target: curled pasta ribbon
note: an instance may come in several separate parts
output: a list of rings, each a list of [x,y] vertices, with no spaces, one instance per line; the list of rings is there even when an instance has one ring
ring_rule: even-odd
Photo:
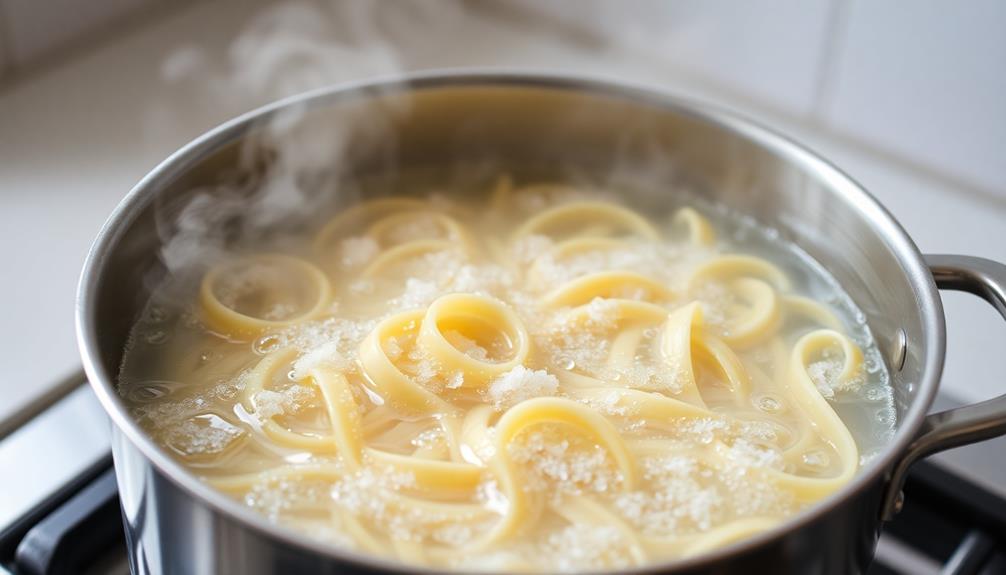
[[[716,235],[714,230],[706,218],[701,215],[695,210],[691,208],[685,207],[676,211],[672,218],[672,224],[684,227],[687,239],[690,244],[698,246],[712,246],[716,240]]]
[[[694,302],[672,312],[669,316],[662,335],[661,344],[661,351],[670,368],[674,371],[681,385],[681,390],[679,394],[683,400],[705,408],[705,404],[698,389],[694,373],[692,357],[692,351],[693,332],[701,325],[702,315],[700,306]]]
[[[615,251],[629,248],[630,244],[625,240],[608,237],[582,236],[564,240],[554,245],[543,256],[539,256],[539,260],[547,256],[555,262],[585,254]]]
[[[616,335],[611,344],[607,365],[615,369],[625,369],[630,367],[635,362],[637,352],[644,337],[645,328],[641,326],[636,326],[625,329]]]
[[[490,461],[495,453],[495,447],[489,434],[489,420],[493,413],[492,407],[486,405],[480,405],[468,411],[461,426],[462,457],[473,464],[484,465]]]
[[[807,297],[792,295],[787,295],[782,298],[784,307],[788,313],[803,316],[815,323],[819,324],[829,329],[840,331],[844,329],[842,321],[835,314],[819,303]]]
[[[360,413],[348,381],[343,374],[328,368],[315,368],[310,371],[311,377],[321,391],[325,401],[326,411],[332,426],[332,441],[350,469],[355,470],[361,468],[364,445]]]
[[[558,243],[533,260],[527,272],[527,277],[530,284],[537,286],[546,286],[549,282],[548,266],[553,266],[565,260],[589,254],[604,253],[628,249],[629,244],[623,240],[605,237],[584,236],[568,239]]]
[[[501,487],[509,502],[506,514],[493,529],[480,547],[496,544],[515,535],[519,529],[540,513],[542,501],[523,486],[519,467],[511,458],[508,448],[520,433],[533,426],[546,423],[556,423],[570,426],[602,447],[609,453],[621,475],[623,489],[634,490],[638,482],[638,475],[635,462],[626,447],[617,429],[601,414],[573,400],[555,397],[541,397],[527,400],[518,404],[504,413],[495,427],[495,454],[493,460],[493,468]]]
[[[386,273],[396,265],[433,253],[448,251],[459,251],[459,246],[449,240],[435,239],[417,240],[399,244],[382,252],[367,265],[360,274],[362,278],[371,279]]]
[[[743,363],[734,351],[723,341],[709,334],[702,334],[697,341],[698,345],[693,348],[699,356],[718,369],[724,376],[737,402],[742,405],[747,404],[751,386],[750,376]]]
[[[321,255],[326,254],[335,240],[349,235],[364,228],[370,223],[382,217],[398,212],[408,212],[428,209],[430,203],[416,198],[400,197],[388,197],[362,202],[343,210],[322,227],[315,237],[314,244],[315,252]]]
[[[309,464],[287,465],[262,471],[224,476],[203,476],[204,481],[219,490],[234,493],[240,493],[248,491],[257,485],[277,481],[286,481],[293,480],[304,481],[315,480],[329,482],[337,481],[346,475],[346,471],[342,466],[332,463],[321,463],[319,464]]]
[[[261,431],[277,444],[292,448],[339,454],[351,470],[360,469],[363,444],[359,411],[348,382],[343,374],[327,368],[315,368],[310,371],[309,381],[320,390],[332,429],[330,434],[303,433],[290,430],[276,422],[274,416],[260,419]],[[287,364],[298,355],[294,348],[285,348],[263,358],[246,378],[241,400],[243,407],[251,413],[259,413],[256,397],[279,368]]]
[[[762,532],[772,529],[780,523],[780,519],[772,517],[743,517],[701,533],[675,537],[662,537],[644,536],[643,540],[647,548],[653,552],[666,554],[670,551],[683,558],[693,557],[730,544],[741,541]]]
[[[643,301],[624,299],[602,299],[604,308],[600,313],[604,316],[601,320],[604,324],[611,320],[621,325],[628,323],[646,323],[650,324],[661,323],[667,316],[667,310],[661,306]],[[571,309],[563,316],[564,322],[575,325],[585,325],[597,322],[597,311],[589,304],[584,304]]]
[[[627,523],[620,517],[599,503],[581,495],[565,495],[558,504],[550,505],[553,511],[574,525],[584,525],[599,528],[614,528],[624,544],[634,565],[642,565],[646,563],[649,554],[642,539],[634,528]]]
[[[616,409],[620,417],[629,417],[645,421],[657,425],[673,425],[682,419],[697,419],[711,417],[714,413],[702,407],[656,393],[630,389],[606,388],[578,388],[565,390],[566,396],[599,409]]]
[[[577,306],[586,304],[598,297],[611,299],[626,298],[649,301],[663,301],[673,298],[672,293],[660,283],[645,275],[626,271],[605,271],[591,274],[572,280],[550,292],[542,300],[546,305],[554,307],[565,306]]]
[[[211,330],[233,337],[251,337],[313,319],[323,314],[331,301],[331,288],[327,278],[321,270],[306,261],[286,255],[270,254],[237,259],[211,268],[202,279],[199,294],[202,318]],[[313,291],[313,298],[308,309],[298,315],[281,320],[258,317],[240,312],[225,304],[218,296],[219,282],[235,274],[238,267],[256,265],[274,268],[272,273],[277,274],[282,270],[284,279],[297,278],[300,282],[292,282],[296,287],[309,286]],[[253,286],[253,289],[267,290],[268,286]]]
[[[262,471],[224,476],[203,476],[204,480],[217,489],[232,493],[246,492],[256,486],[279,481],[319,481],[331,484],[344,479],[352,480],[348,470],[336,463],[313,463],[309,464],[289,464]],[[426,499],[432,494],[425,491],[419,498],[395,490],[381,495],[388,500],[388,507],[410,513],[420,511],[434,523],[446,524],[489,520],[496,516],[493,512],[478,504]],[[445,487],[438,495],[449,496],[463,491],[470,478],[469,467],[447,465],[440,468],[433,467],[419,468],[416,485],[428,490],[441,486]],[[392,455],[372,449],[371,454],[377,454],[378,463],[400,468],[398,462],[381,459],[382,455]],[[446,481],[444,474],[456,473],[459,468],[463,471],[457,483]],[[411,472],[417,468],[411,465],[405,468]],[[351,513],[341,514],[345,517],[352,517]]]
[[[689,289],[695,289],[703,283],[712,280],[723,280],[741,277],[749,277],[758,278],[768,282],[779,291],[787,292],[791,290],[791,284],[789,278],[774,265],[760,258],[742,255],[727,255],[717,257],[697,267],[693,272],[689,280]]]
[[[745,313],[735,315],[737,316],[727,323],[726,330],[722,337],[729,345],[741,348],[750,347],[762,342],[775,333],[781,320],[780,306],[775,290],[769,285],[763,281],[746,277],[733,280],[728,284],[731,291],[750,305]]]
[[[710,280],[722,280],[734,298],[744,303],[730,306],[729,320],[723,327],[722,338],[732,346],[742,348],[751,347],[764,341],[774,334],[781,322],[781,306],[776,290],[787,291],[791,288],[788,277],[780,270],[762,259],[746,256],[730,255],[718,257],[698,267],[689,280],[689,288],[692,292]]]
[[[661,352],[671,368],[675,370],[682,387],[681,399],[706,407],[699,391],[695,375],[695,358],[705,360],[724,375],[736,401],[740,404],[746,404],[751,384],[750,377],[741,360],[726,343],[702,330],[702,312],[698,302],[693,302],[671,313],[665,326],[661,341]]]
[[[310,371],[312,379],[322,392],[332,431],[324,435],[310,435],[286,429],[270,417],[261,422],[262,431],[276,443],[284,446],[309,449],[319,452],[336,452],[351,471],[362,468],[364,456],[373,463],[397,471],[410,473],[415,480],[415,488],[421,492],[442,497],[452,497],[470,494],[481,480],[482,469],[473,465],[444,461],[429,460],[390,453],[363,446],[360,412],[344,375],[326,368],[315,368]],[[263,386],[263,382],[271,378],[277,368],[296,356],[295,350],[287,349],[264,358],[249,377],[246,386],[244,401],[248,411],[256,412],[255,395]]]
[[[458,293],[440,297],[429,306],[422,321],[417,341],[438,363],[440,367],[448,372],[461,372],[464,376],[464,386],[480,388],[492,378],[523,364],[530,350],[530,339],[524,325],[511,309],[498,301],[484,296]],[[511,349],[509,357],[499,361],[474,357],[458,349],[444,335],[444,329],[451,329],[476,342],[503,338]]]
[[[400,472],[408,473],[415,479],[415,489],[424,494],[449,499],[470,496],[478,486],[482,478],[483,468],[472,464],[420,458],[392,453],[367,447],[366,454],[377,466]]]
[[[793,401],[811,423],[814,430],[834,448],[841,462],[841,470],[836,476],[827,478],[803,477],[774,470],[765,470],[782,485],[792,490],[800,501],[814,501],[829,495],[849,482],[858,468],[859,455],[857,446],[848,429],[826,400],[821,395],[808,372],[808,365],[814,356],[836,346],[843,350],[843,365],[837,376],[842,381],[858,375],[862,364],[862,353],[846,336],[831,330],[823,329],[806,334],[795,344],[790,361],[790,375],[785,380],[786,397]]]
[[[463,226],[453,218],[440,212],[424,211],[414,212],[396,213],[385,217],[372,224],[365,233],[382,246],[389,246],[403,243],[402,239],[394,237],[394,233],[400,228],[426,220],[435,225],[440,233],[430,238],[412,237],[408,241],[413,241],[421,239],[445,239],[457,241],[462,241],[466,239],[467,233]]]
[[[260,413],[257,397],[258,393],[264,389],[266,382],[272,380],[277,370],[287,365],[297,357],[297,351],[293,348],[285,348],[265,356],[245,378],[245,385],[241,395],[241,402],[246,411],[253,413]],[[280,424],[272,417],[261,418],[260,424],[262,432],[275,443],[286,447],[331,453],[336,451],[337,445],[333,436],[327,435],[302,433],[290,430]]]
[[[424,388],[399,369],[388,355],[382,343],[392,338],[417,334],[424,313],[421,309],[394,315],[380,322],[360,345],[358,356],[365,375],[370,384],[395,412],[405,418],[435,415],[439,413],[453,413],[456,409],[440,397]]]
[[[626,232],[651,240],[659,238],[659,233],[646,219],[632,211],[614,204],[596,201],[579,201],[565,204],[549,209],[529,219],[514,232],[514,239],[535,235],[552,236],[555,228],[576,230],[575,235],[588,236],[614,236]]]

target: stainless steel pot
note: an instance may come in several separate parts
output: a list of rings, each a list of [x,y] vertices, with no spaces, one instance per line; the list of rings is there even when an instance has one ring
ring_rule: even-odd
[[[266,121],[299,106],[311,126],[336,129],[382,121],[384,142],[352,157],[349,170],[379,171],[411,166],[485,162],[569,169],[661,172],[685,180],[702,194],[748,214],[776,229],[827,267],[864,312],[889,365],[895,390],[898,430],[885,451],[866,465],[846,488],[767,533],[688,561],[642,568],[641,573],[857,573],[869,564],[882,522],[898,511],[900,487],[910,463],[933,452],[1006,433],[1006,396],[938,414],[926,415],[939,384],[945,349],[945,326],[938,288],[970,291],[989,301],[1006,318],[1006,267],[993,261],[961,256],[923,256],[891,215],[851,178],[798,144],[731,114],[662,94],[576,78],[454,72],[332,88],[281,101],[227,123],[181,149],[146,176],[123,201],[102,229],[85,264],[78,294],[77,325],[79,344],[89,379],[113,422],[113,450],[133,573],[284,573],[407,572],[406,567],[326,547],[271,524],[264,518],[201,483],[149,439],[127,413],[114,388],[129,328],[149,296],[149,278],[161,268],[157,255],[162,242],[154,227],[159,208],[235,165],[240,145],[254,140]]]

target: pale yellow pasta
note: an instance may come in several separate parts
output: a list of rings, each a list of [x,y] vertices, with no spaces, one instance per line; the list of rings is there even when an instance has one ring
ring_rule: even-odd
[[[200,300],[203,320],[209,328],[226,335],[239,336],[249,336],[284,327],[315,318],[323,312],[331,297],[329,282],[323,272],[307,261],[283,255],[273,254],[264,254],[249,258],[239,259],[213,268],[205,275],[200,288]],[[255,293],[248,294],[248,290],[265,292],[283,289],[269,284],[278,281],[288,282],[293,281],[310,290],[309,301],[298,309],[276,309],[282,306],[274,306],[257,315],[242,312],[238,307],[240,300],[263,295]],[[247,281],[256,281],[255,286],[248,286],[240,274],[242,268],[249,268],[268,278],[252,278]],[[236,279],[233,285],[220,294],[221,284]]]
[[[715,243],[716,239],[715,231],[709,222],[700,214],[692,208],[686,207],[678,210],[673,217],[673,223],[682,226],[686,229],[688,241],[697,246],[709,246]]]
[[[768,530],[849,483],[861,463],[858,442],[830,401],[837,394],[854,394],[871,378],[863,353],[830,307],[805,295],[778,263],[726,249],[711,221],[689,206],[655,219],[567,184],[518,185],[504,174],[479,201],[401,196],[365,201],[346,208],[288,254],[245,255],[211,267],[196,290],[194,311],[177,321],[177,334],[165,347],[135,343],[123,368],[122,394],[156,439],[212,486],[291,528],[370,554],[441,569],[525,571],[618,570],[702,554]],[[154,380],[181,382],[178,388],[141,393]]]

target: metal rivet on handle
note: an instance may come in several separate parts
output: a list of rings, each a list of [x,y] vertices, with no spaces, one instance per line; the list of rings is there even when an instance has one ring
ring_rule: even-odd
[[[906,360],[907,352],[907,337],[905,331],[899,328],[894,343],[891,354],[891,366],[896,371],[901,371],[903,368]]]
[[[894,514],[900,513],[903,508],[905,500],[904,491],[899,491],[896,499],[894,505]]]

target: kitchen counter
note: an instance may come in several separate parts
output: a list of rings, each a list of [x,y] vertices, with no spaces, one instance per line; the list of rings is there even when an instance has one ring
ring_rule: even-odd
[[[152,130],[152,103],[172,96],[162,89],[162,60],[180,43],[199,42],[210,53],[224,51],[221,39],[241,25],[233,2],[195,4],[149,18],[141,25],[0,89],[0,253],[5,269],[0,287],[0,326],[0,362],[3,366],[1,420],[78,366],[73,324],[73,301],[79,271],[90,242],[117,202],[146,171],[184,142],[227,117],[231,111],[194,109],[192,116]],[[584,54],[576,42],[565,43],[551,35],[508,36],[505,27],[467,31],[493,40],[473,45],[471,50],[431,51],[406,63],[410,69],[446,64],[457,66],[488,63],[593,75],[638,83],[719,103],[772,126],[819,151],[871,190],[898,218],[924,251],[973,254],[1006,261],[1006,203],[992,197],[960,193],[939,179],[918,173],[911,166],[766,106],[745,99],[657,61],[615,54]],[[973,401],[1004,392],[1003,375],[1006,371],[1006,323],[995,317],[993,310],[969,295],[945,295],[949,332],[949,352],[943,387],[960,400]],[[175,107],[191,104],[176,100]]]

